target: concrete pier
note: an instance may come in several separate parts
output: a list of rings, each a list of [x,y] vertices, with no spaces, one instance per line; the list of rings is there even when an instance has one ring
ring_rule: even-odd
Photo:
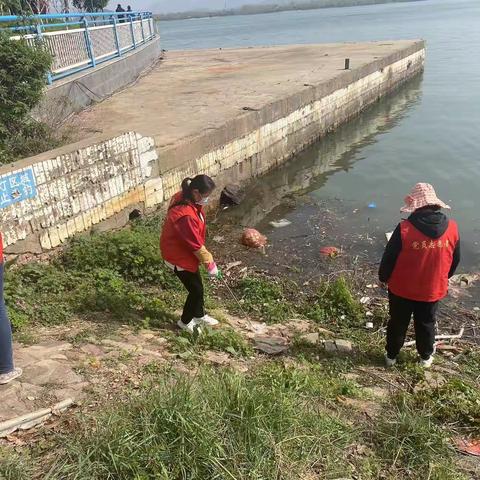
[[[132,210],[147,210],[163,203],[178,189],[181,179],[202,172],[215,177],[219,186],[228,181],[240,181],[263,173],[289,158],[422,70],[425,56],[424,42],[420,41],[313,45],[182,52],[169,52],[165,61],[131,87],[79,115],[74,122],[74,129],[80,142],[0,169],[2,177],[13,170],[32,170],[36,195],[0,210],[6,241],[11,252],[40,252],[57,246],[76,233],[93,227],[112,228],[123,224]],[[348,57],[350,68],[345,71],[345,61]]]

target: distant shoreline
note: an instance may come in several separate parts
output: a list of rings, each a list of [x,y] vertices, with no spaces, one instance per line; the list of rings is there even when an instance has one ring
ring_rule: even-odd
[[[371,5],[393,3],[400,3],[424,1],[425,0],[326,0],[312,1],[299,0],[295,4],[283,5],[272,4],[262,5],[246,5],[239,8],[223,10],[178,12],[166,14],[154,14],[155,20],[163,21],[182,20],[186,19],[203,18],[219,17],[241,15],[250,15],[272,13],[287,11],[292,11],[313,10],[327,8],[333,8]]]

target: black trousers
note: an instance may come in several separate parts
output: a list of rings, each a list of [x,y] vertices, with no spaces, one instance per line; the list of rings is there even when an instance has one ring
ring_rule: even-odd
[[[202,279],[199,271],[194,273],[186,271],[178,271],[175,268],[175,273],[187,290],[188,294],[184,307],[182,317],[181,319],[184,324],[188,324],[194,318],[200,318],[205,315],[204,306],[204,291]]]
[[[404,343],[408,327],[413,313],[414,322],[416,346],[418,352],[421,358],[425,360],[429,358],[434,352],[434,348],[436,325],[436,315],[438,308],[439,302],[422,302],[410,300],[397,296],[389,291],[389,300],[390,318],[387,328],[387,343],[386,348],[388,357],[394,359],[399,353]]]

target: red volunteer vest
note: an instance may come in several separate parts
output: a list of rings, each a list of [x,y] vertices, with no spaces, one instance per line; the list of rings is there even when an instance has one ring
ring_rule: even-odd
[[[407,220],[400,223],[401,229],[402,248],[391,277],[388,282],[389,289],[395,295],[412,300],[426,302],[435,302],[445,297],[448,292],[448,276],[452,263],[454,250],[459,240],[458,228],[456,223],[450,219],[447,230],[440,238],[432,239],[422,233]]]
[[[205,215],[202,208],[192,204],[180,205],[169,209],[162,231],[160,242],[160,247],[163,259],[168,262],[185,270],[192,272],[196,272],[199,268],[200,262],[194,254],[191,249],[178,233],[174,226],[177,221],[184,216],[188,216],[194,220],[199,235],[205,243],[206,233],[206,222],[199,218],[200,213],[205,220]],[[176,203],[181,197],[181,193],[177,193],[172,199],[171,203]]]

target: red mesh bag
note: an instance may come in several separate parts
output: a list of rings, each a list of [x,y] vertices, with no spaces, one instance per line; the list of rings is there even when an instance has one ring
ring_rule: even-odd
[[[332,258],[337,256],[340,254],[340,250],[338,248],[331,246],[327,246],[329,247],[322,247],[320,250],[320,254],[323,256],[331,257]]]
[[[255,229],[247,228],[243,233],[241,241],[242,244],[248,247],[255,248],[259,248],[265,246],[267,242],[267,238],[256,230]]]

